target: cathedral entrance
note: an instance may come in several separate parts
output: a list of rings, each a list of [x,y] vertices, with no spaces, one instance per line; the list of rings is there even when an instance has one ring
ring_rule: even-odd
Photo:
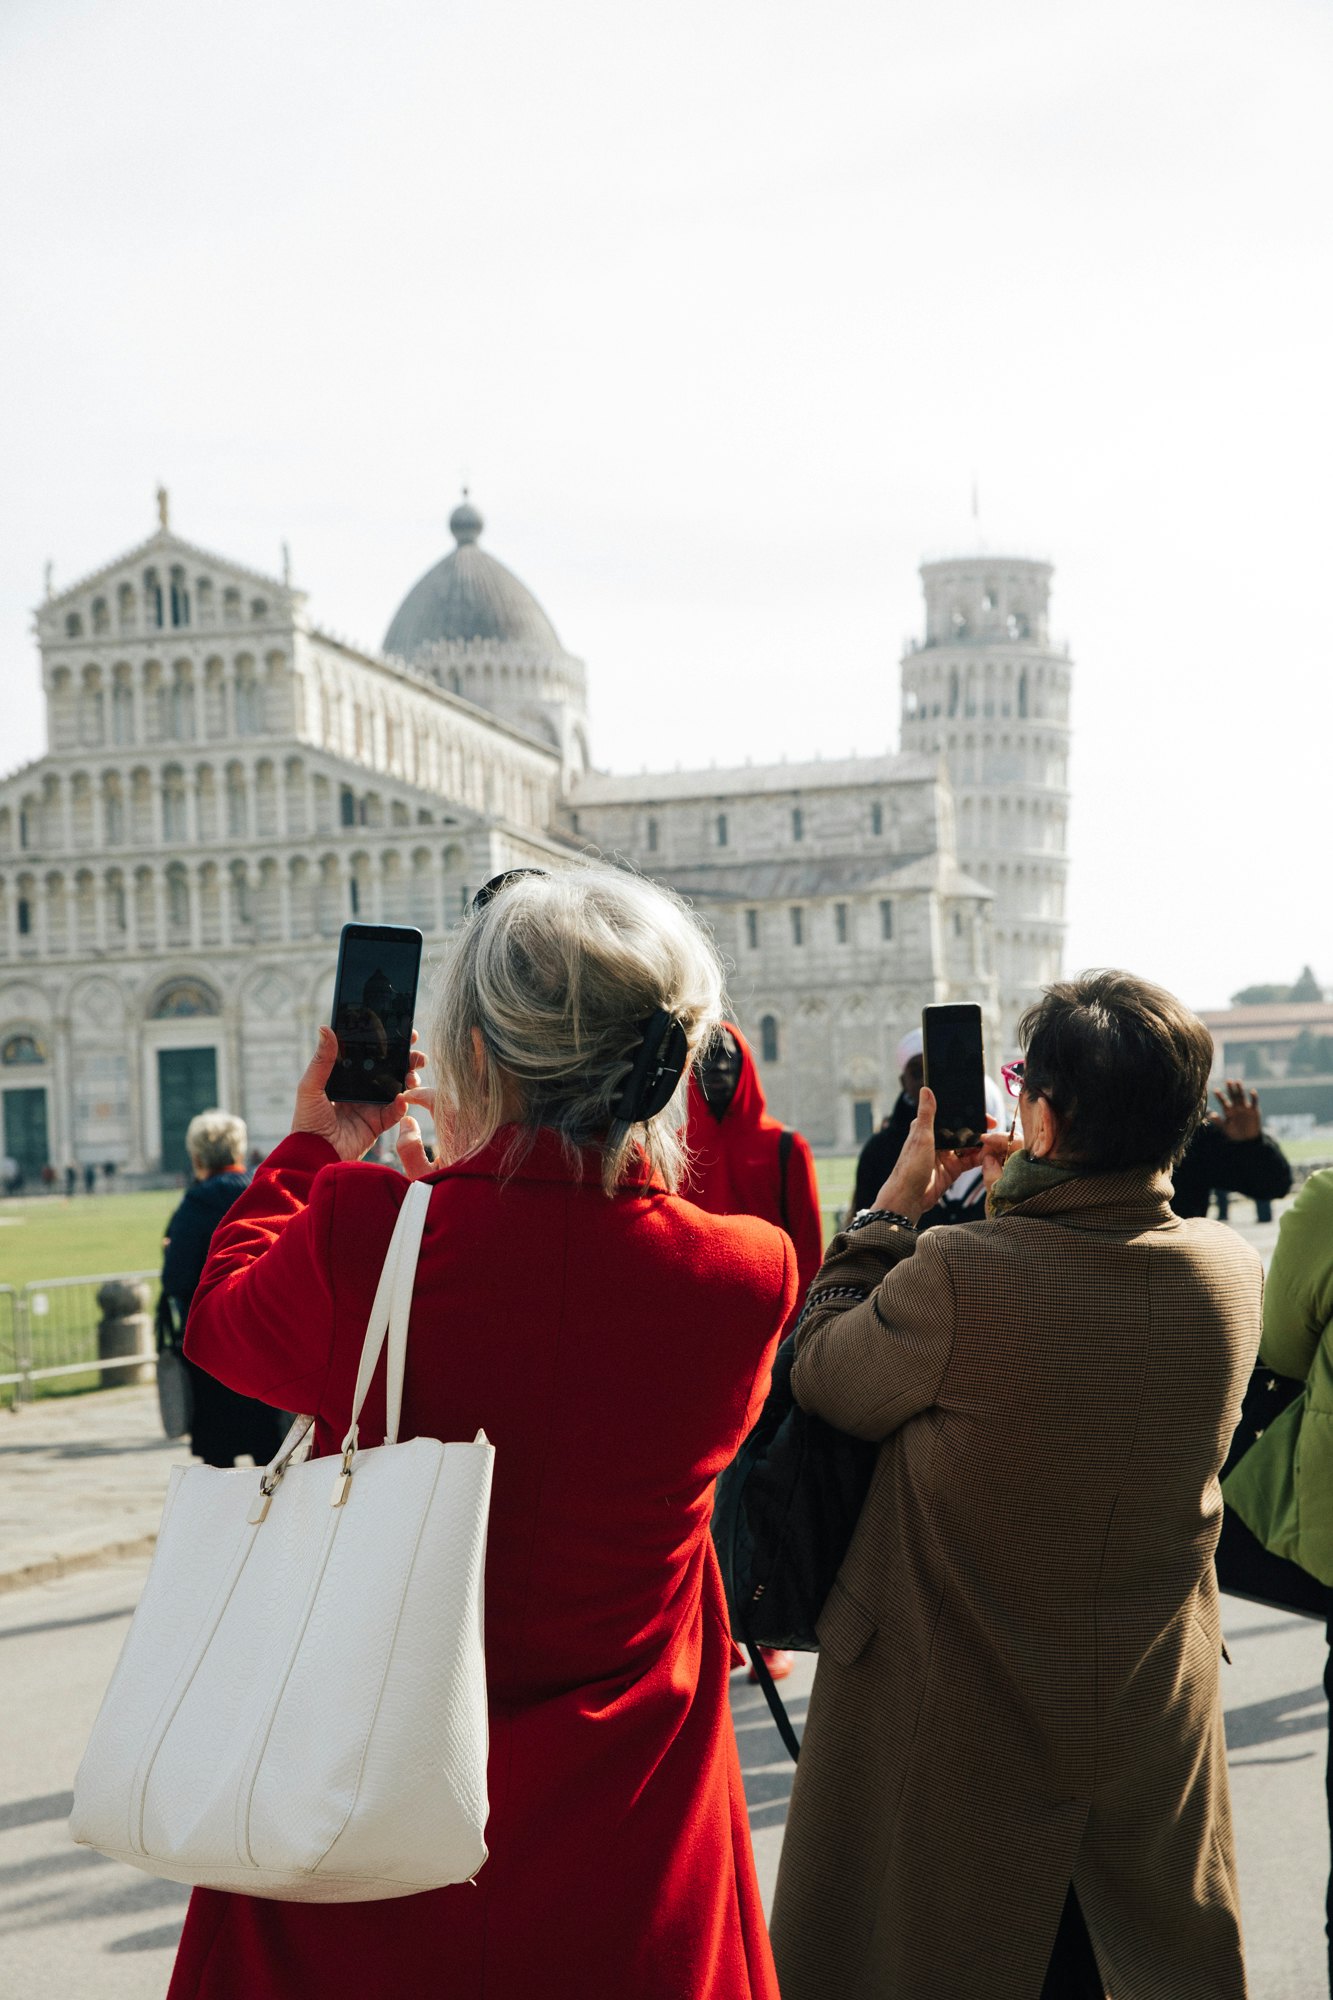
[[[159,1114],[161,1142],[161,1168],[164,1173],[183,1173],[188,1177],[192,1171],[185,1146],[185,1133],[190,1120],[199,1112],[218,1105],[217,1053],[214,1047],[200,1048],[168,1048],[157,1051]]]
[[[49,1161],[47,1094],[45,1087],[9,1088],[3,1094],[3,1153],[14,1160],[26,1186],[38,1182],[42,1169]]]

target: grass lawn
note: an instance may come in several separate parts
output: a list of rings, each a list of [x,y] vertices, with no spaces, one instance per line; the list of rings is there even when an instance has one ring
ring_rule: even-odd
[[[175,1189],[90,1196],[40,1196],[0,1201],[0,1283],[21,1285],[37,1279],[160,1270],[165,1224],[182,1196]]]

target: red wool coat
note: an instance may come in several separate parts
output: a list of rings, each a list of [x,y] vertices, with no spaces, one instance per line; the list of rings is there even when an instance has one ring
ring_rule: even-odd
[[[313,1907],[196,1890],[186,1921],[169,2000],[248,2000],[330,1991],[368,2000],[531,2000],[778,2000],[726,1695],[732,1645],[709,1527],[713,1482],[760,1411],[776,1339],[796,1295],[795,1260],[784,1236],[759,1220],[716,1218],[646,1182],[607,1199],[592,1161],[580,1181],[548,1133],[509,1179],[499,1173],[505,1132],[483,1156],[435,1174],[410,1323],[402,1432],[466,1440],[484,1427],[496,1450],[486,1581],[486,1640],[491,1716],[489,1858],[475,1883],[381,1903]],[[390,1169],[334,1164],[331,1147],[304,1134],[282,1142],[218,1230],[190,1318],[186,1352],[233,1387],[282,1407],[316,1411],[321,1453],[340,1445],[372,1294],[406,1182]],[[383,1367],[362,1413],[361,1444],[383,1438]]]
[[[695,1072],[689,1083],[687,1133],[692,1165],[682,1192],[712,1214],[758,1216],[783,1228],[793,1240],[798,1266],[798,1291],[790,1319],[794,1320],[823,1259],[823,1232],[818,1187],[812,1154],[805,1138],[793,1129],[784,1172],[780,1146],[785,1127],[769,1113],[754,1054],[734,1023],[725,1023],[741,1054],[737,1090],[720,1117],[707,1103]]]

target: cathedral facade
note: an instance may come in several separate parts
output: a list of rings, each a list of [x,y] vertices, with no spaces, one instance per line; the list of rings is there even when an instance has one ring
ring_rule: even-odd
[[[1046,650],[1044,586],[1032,585],[1028,631],[932,632],[904,666],[904,755],[622,778],[591,767],[585,674],[529,591],[480,544],[484,523],[466,498],[451,519],[455,548],[408,592],[377,655],[350,647],[314,624],[301,591],[188,544],[170,529],[164,497],[155,535],[40,607],[35,618],[48,723],[47,754],[0,780],[0,1143],[29,1181],[45,1164],[108,1167],[129,1178],[180,1173],[188,1117],[216,1102],[240,1112],[263,1149],[285,1130],[293,1085],[331,1001],[338,933],[346,920],[413,923],[436,950],[481,882],[509,865],[559,866],[591,853],[631,865],[679,889],[708,917],[728,961],[734,1010],[760,1056],[774,1109],[824,1148],[850,1148],[893,1103],[896,1041],[929,1000],[979,999],[997,1064],[1014,1009],[1058,960],[1063,858],[1063,748],[1067,697],[1068,663]],[[983,690],[995,645],[1028,688],[999,671],[990,714]],[[958,654],[959,713],[945,715]],[[1001,816],[1023,841],[998,846]]]

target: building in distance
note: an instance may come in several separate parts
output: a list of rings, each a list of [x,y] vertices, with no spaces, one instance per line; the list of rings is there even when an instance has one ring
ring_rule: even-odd
[[[623,777],[593,770],[585,672],[531,592],[481,544],[484,521],[466,496],[451,518],[454,547],[405,595],[379,654],[349,645],[315,622],[301,590],[186,542],[171,529],[163,496],[158,530],[146,541],[41,605],[35,618],[49,736],[45,755],[0,780],[0,1141],[29,1176],[45,1164],[113,1164],[128,1177],[181,1171],[183,1130],[193,1112],[222,1101],[245,1117],[261,1148],[282,1135],[293,1082],[330,1007],[339,928],[348,920],[416,923],[437,950],[480,882],[502,869],[602,854],[674,886],[706,915],[729,962],[734,1011],[760,1056],[773,1109],[824,1148],[851,1149],[889,1111],[897,1091],[895,1045],[929,1001],[975,998],[983,1007],[993,1070],[1007,1051],[1015,1012],[1057,965],[1062,934],[1069,661],[1046,641],[1047,565],[983,558],[926,567],[927,637],[905,660],[902,754]]]

